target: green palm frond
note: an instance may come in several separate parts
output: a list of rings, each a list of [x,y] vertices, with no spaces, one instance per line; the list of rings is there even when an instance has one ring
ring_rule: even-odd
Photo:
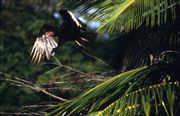
[[[65,113],[68,115],[76,115],[80,114],[83,110],[87,109],[91,111],[91,112],[96,110],[100,108],[102,104],[106,103],[106,102],[114,96],[114,97],[121,93],[121,94],[125,93],[123,91],[124,88],[127,88],[127,85],[129,81],[133,79],[128,77],[132,77],[130,76],[135,75],[137,76],[137,78],[142,75],[147,73],[139,74],[137,73],[140,71],[145,69],[143,68],[139,68],[141,69],[136,69],[119,75],[99,85],[83,94],[76,98],[59,106],[59,108],[57,108],[52,112],[51,113],[52,115],[56,114],[57,115],[61,115]],[[116,88],[120,88],[119,89],[115,91]],[[114,93],[112,92],[113,90],[114,92]],[[119,91],[120,93],[117,92]],[[103,99],[98,99],[101,98]]]
[[[70,101],[63,104],[61,104],[55,108],[56,109],[49,114],[52,115],[73,115],[88,114],[103,109],[111,103],[120,98],[123,96],[126,96],[132,92],[150,84],[151,84],[151,80],[150,82],[149,78],[157,76],[152,74],[154,71],[160,72],[158,73],[162,74],[162,71],[169,67],[169,68],[172,67],[171,65],[167,64],[156,64],[158,65],[153,65],[149,67],[145,67],[132,70],[121,74],[116,76],[105,82],[101,84],[79,96]],[[158,77],[154,78],[158,80],[160,78]],[[173,65],[173,67],[177,67]]]
[[[179,85],[180,87],[179,82],[173,82],[175,83],[169,82],[170,83],[165,83],[157,84],[143,88],[128,94],[122,97],[111,104],[103,110],[92,114],[93,115],[102,116],[119,115],[117,116],[126,115],[133,116],[145,114],[146,116],[155,115],[163,115],[161,114],[169,115],[173,116],[174,112],[174,107],[175,97],[179,91],[180,90]]]
[[[59,1],[57,5],[58,7],[62,8],[66,7],[64,8],[68,8],[72,10],[79,8],[79,7],[83,7],[83,9],[81,9],[81,12],[85,13],[86,12],[93,8],[101,3],[105,1],[106,0],[68,0],[70,1],[64,0],[59,0]]]
[[[99,28],[98,31],[102,33],[107,32],[113,33],[114,31],[118,32],[123,31],[128,31],[135,28],[139,27],[143,22],[144,21],[146,21],[146,25],[154,26],[156,24],[161,24],[167,21],[167,17],[170,19],[174,20],[176,16],[176,11],[175,9],[178,4],[179,6],[180,0],[120,0],[116,1],[108,0],[102,0],[98,1],[96,0],[90,1],[86,1],[86,2],[82,0],[82,1],[75,3],[71,1],[66,2],[64,1],[59,1],[61,7],[66,6],[72,4],[72,6],[70,7],[77,6],[83,6],[85,10],[82,10],[86,12],[92,9],[96,9],[95,13],[94,13],[90,16],[95,20],[102,22],[102,24]]]

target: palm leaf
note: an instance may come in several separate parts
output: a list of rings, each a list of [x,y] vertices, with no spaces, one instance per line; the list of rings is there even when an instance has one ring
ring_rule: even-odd
[[[117,92],[114,92],[114,94],[110,94],[112,93],[112,90],[121,85],[121,87],[123,83],[126,83],[126,84],[130,81],[127,81],[131,78],[128,78],[128,77],[132,75],[136,75],[137,72],[144,69],[145,68],[141,68],[139,69],[133,70],[122,74],[115,77],[99,85],[83,94],[73,100],[70,101],[65,103],[64,104],[59,106],[59,108],[55,108],[57,109],[50,113],[52,114],[51,115],[57,114],[55,115],[61,115],[65,113],[69,115],[73,114],[73,115],[77,114],[77,115],[81,113],[85,108],[87,108],[92,111],[99,108],[101,105],[99,104],[103,104],[106,103],[108,99],[109,99],[115,94],[117,94]],[[127,78],[123,80],[125,81],[122,83],[119,83],[119,81],[121,82],[126,76]],[[120,88],[121,89],[117,91],[119,91],[126,87],[126,85],[124,84],[124,87]],[[100,99],[97,98],[104,98],[104,100]],[[107,96],[110,95],[109,97]]]
[[[154,77],[155,75],[150,74],[157,71],[161,74],[162,74],[162,71],[160,71],[165,69],[163,68],[172,67],[171,65],[167,64],[158,64],[156,65],[152,65],[154,66],[140,68],[129,71],[116,76],[109,80],[84,93],[76,98],[75,98],[72,100],[63,104],[61,104],[55,108],[56,109],[49,114],[52,115],[74,115],[87,114],[103,109],[108,105],[114,101],[118,99],[123,96],[125,96],[134,91],[139,89],[139,87],[145,86],[151,84],[151,81],[148,81],[150,77]],[[156,79],[158,80],[159,78],[157,77]],[[173,67],[177,67],[173,65]]]
[[[167,82],[169,83],[165,83],[157,84],[142,88],[126,95],[117,100],[111,104],[103,110],[92,114],[95,115],[106,116],[113,115],[117,115],[119,116],[124,115],[128,115],[132,116],[145,114],[146,116],[153,115],[162,115],[163,113],[167,115],[171,115],[173,116],[174,112],[174,108],[175,96],[177,96],[177,91],[178,93],[180,89],[179,86],[179,82]]]
[[[81,8],[81,12],[85,12],[84,13],[88,11],[95,6],[101,4],[99,3],[106,1],[104,0],[76,0],[70,1],[64,0],[60,0],[57,4],[58,7],[63,8],[68,8],[72,10],[76,9],[80,7],[82,7],[84,8]]]
[[[82,0],[78,2],[75,3],[71,1],[65,1],[61,0],[63,1],[59,1],[60,7],[66,7],[70,5],[71,5],[71,8],[79,6],[83,6],[82,11],[86,13],[90,10],[94,8],[96,10],[95,11],[91,16],[92,19],[102,22],[102,24],[99,28],[98,30],[100,33],[109,32],[111,33],[123,31],[128,31],[135,28],[139,27],[143,22],[144,21],[146,21],[146,25],[154,26],[156,24],[160,25],[161,24],[166,22],[167,21],[167,17],[170,19],[174,20],[176,16],[176,11],[175,9],[177,5],[179,5],[180,1],[178,0],[120,0],[116,1],[108,0],[102,0],[98,1],[96,0],[90,1],[86,1]]]

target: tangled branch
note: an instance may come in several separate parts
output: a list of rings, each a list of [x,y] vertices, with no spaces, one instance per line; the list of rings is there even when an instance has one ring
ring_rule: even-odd
[[[56,99],[57,100],[64,102],[68,100],[61,97],[55,95],[49,92],[43,88],[40,87],[34,83],[30,81],[25,80],[16,76],[14,76],[1,72],[0,73],[0,80],[2,80],[10,82],[14,84],[17,84],[17,86],[22,86],[27,87],[39,92],[39,91],[51,97]]]

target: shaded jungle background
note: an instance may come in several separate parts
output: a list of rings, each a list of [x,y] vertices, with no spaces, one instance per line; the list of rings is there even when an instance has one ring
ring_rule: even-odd
[[[88,52],[86,52],[79,48],[73,43],[69,42],[64,44],[58,48],[55,56],[49,61],[43,61],[38,65],[32,65],[30,62],[30,52],[34,42],[40,29],[43,24],[59,25],[62,20],[58,19],[57,13],[58,9],[56,0],[1,0],[1,4],[0,19],[1,23],[0,34],[0,63],[1,61],[0,70],[0,114],[4,114],[7,112],[27,112],[31,113],[31,111],[41,114],[43,114],[43,110],[52,106],[67,99],[71,99],[77,96],[81,93],[108,79],[112,76],[122,72],[144,66],[148,66],[160,62],[166,62],[172,61],[179,65],[180,38],[180,30],[179,26],[180,22],[179,18],[180,14],[176,12],[177,16],[175,21],[171,18],[173,13],[168,9],[166,14],[164,20],[168,17],[166,22],[163,22],[163,17],[161,23],[157,22],[152,23],[150,19],[142,20],[141,25],[130,31],[120,33],[119,30],[115,30],[111,35],[104,33],[98,36],[97,40],[93,42],[86,48]],[[100,24],[100,22],[92,21],[85,16],[89,14],[78,14],[82,7],[78,4],[79,8],[73,8],[72,4],[70,7],[77,17],[86,22],[89,26],[88,30],[95,31]],[[158,78],[153,75],[152,82],[151,84],[158,83],[161,76],[160,74]],[[178,4],[175,11],[179,11],[179,6]],[[176,74],[178,69],[172,69]],[[65,1],[63,6],[68,6]],[[148,22],[153,25],[145,25]],[[151,56],[155,58],[152,60],[151,61]],[[164,57],[160,59],[161,54]],[[165,53],[165,58],[164,55],[160,53]],[[159,61],[155,61],[159,58]]]
[[[21,86],[16,83],[14,84],[9,82],[10,80],[5,81],[2,79],[12,78],[10,77],[16,76],[37,84],[38,85],[46,88],[53,93],[65,98],[68,99],[72,98],[76,96],[81,92],[86,89],[96,85],[96,84],[105,80],[104,75],[108,75],[104,71],[110,72],[110,68],[97,60],[91,57],[86,54],[79,48],[72,43],[67,43],[61,46],[57,51],[56,57],[62,64],[69,67],[63,68],[56,68],[57,65],[52,63],[57,63],[53,57],[51,61],[44,61],[39,65],[32,65],[30,62],[30,54],[31,48],[37,36],[42,25],[46,23],[53,25],[59,25],[59,20],[55,18],[53,14],[59,10],[55,7],[56,3],[56,0],[1,0],[1,9],[0,18],[1,22],[0,35],[0,50],[1,54],[0,59],[1,64],[0,67],[1,76],[0,83],[0,112],[5,111],[12,111],[26,105],[39,104],[55,102],[56,100],[46,95],[41,92],[32,90],[28,87]],[[101,52],[100,46],[107,43],[99,39],[94,42],[87,48],[95,55]],[[84,78],[85,76],[79,74],[80,71],[85,72],[91,72],[90,76],[98,74],[103,75],[96,78]]]

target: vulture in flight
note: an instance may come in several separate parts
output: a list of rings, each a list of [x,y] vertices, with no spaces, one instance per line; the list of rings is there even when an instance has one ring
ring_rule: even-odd
[[[68,41],[75,42],[79,47],[84,48],[89,42],[97,37],[97,33],[91,32],[87,32],[87,29],[86,24],[81,21],[77,18],[75,16],[71,11],[64,9],[63,10],[59,10],[59,14],[61,15],[63,19],[63,23],[58,27],[55,27],[48,24],[44,24],[41,29],[38,36],[35,41],[31,52],[31,61],[33,64],[37,64],[42,60],[40,59],[46,58],[48,61],[52,55],[53,56],[57,47]]]

